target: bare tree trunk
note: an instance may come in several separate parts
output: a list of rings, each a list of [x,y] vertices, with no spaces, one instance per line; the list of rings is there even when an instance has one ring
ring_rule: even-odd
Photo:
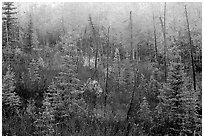
[[[87,55],[88,53],[88,66],[90,70],[90,55],[91,51],[90,42],[88,37],[85,37],[85,36],[87,32],[87,28],[86,26],[84,33],[85,45],[85,47],[86,51],[85,49],[86,53],[85,55],[86,55],[85,57],[87,57]]]
[[[130,56],[130,60],[133,60],[134,58],[134,54],[133,43],[133,39],[132,26],[132,11],[130,11],[130,43],[131,49]]]
[[[81,37],[79,41],[80,44],[78,45],[80,45],[78,49],[77,50],[77,55],[78,53],[77,60],[77,73],[79,73],[80,62],[83,57],[82,44],[83,46],[82,41],[83,43],[83,37]]]
[[[131,119],[131,115],[133,104],[135,93],[136,83],[135,85],[136,77],[136,73],[134,73],[134,86],[133,91],[131,97],[131,99],[127,113],[127,118],[126,118],[128,125],[126,130],[126,134],[124,135],[128,136],[130,132],[132,123]]]
[[[106,111],[107,113],[106,108],[107,101],[108,89],[108,82],[109,68],[109,63],[108,65],[109,61],[108,58],[109,60],[109,37],[110,25],[108,28],[108,34],[107,49],[107,60],[106,75],[106,82],[105,91],[106,89],[104,100],[104,116],[106,119]],[[105,128],[105,136],[106,134],[106,126]]]
[[[98,43],[97,38],[96,34],[97,36],[96,31],[95,29],[92,21],[91,16],[89,16],[89,20],[92,28],[94,38],[95,50],[95,73],[94,74],[96,75],[96,79],[98,75],[97,74],[97,67],[98,53]]]
[[[139,57],[138,54],[138,47],[136,47],[136,54],[134,57],[134,53],[132,57],[133,61],[133,66],[134,78],[134,82],[133,91],[131,95],[131,99],[127,113],[127,117],[126,119],[128,124],[126,130],[126,134],[124,135],[128,136],[130,132],[132,126],[131,115],[132,110],[133,106],[133,104],[135,93],[137,82],[136,84],[137,78],[136,80],[137,76],[138,68],[137,70]],[[133,45],[132,30],[132,23],[131,24],[131,45]],[[131,17],[131,13],[130,11],[130,15]],[[132,22],[132,19],[131,21]],[[134,58],[135,57],[137,58]],[[140,100],[140,97],[139,98]]]
[[[10,43],[10,38],[9,40],[10,35],[9,30],[8,21],[6,21],[6,40],[7,38],[6,42],[6,46],[7,48],[5,49],[9,50],[6,52],[8,52],[6,58],[8,61],[9,65],[11,65],[11,55],[12,51]],[[8,57],[7,58],[7,56],[8,56]]]
[[[164,5],[164,22],[163,24],[162,19],[160,16],[160,20],[162,28],[164,40],[164,51],[165,59],[164,63],[165,69],[165,81],[166,83],[168,74],[167,69],[167,51],[166,36],[166,2]]]
[[[190,49],[191,62],[192,66],[193,80],[194,91],[195,89],[196,91],[196,85],[195,70],[194,58],[193,55],[194,49],[193,45],[190,31],[190,27],[189,23],[187,9],[185,4],[185,11],[187,26],[189,39]]]
[[[154,34],[154,38],[155,52],[155,60],[158,64],[158,57],[157,44],[157,40],[156,31],[155,22],[155,18],[154,11],[152,11],[153,14],[153,20]],[[153,4],[152,6],[152,10],[153,10]]]

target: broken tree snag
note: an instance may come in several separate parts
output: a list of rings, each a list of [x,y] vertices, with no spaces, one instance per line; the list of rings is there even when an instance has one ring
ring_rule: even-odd
[[[167,74],[168,76],[167,67],[167,51],[166,36],[166,2],[164,5],[164,22],[163,22],[161,17],[159,18],[160,20],[162,29],[164,41],[164,52],[165,58],[164,62],[165,70],[165,75],[164,73],[165,77],[165,83],[167,80]]]
[[[97,76],[97,67],[98,53],[98,46],[97,35],[96,37],[97,34],[93,24],[91,16],[89,16],[89,19],[93,34],[94,39],[95,51],[95,70],[94,75],[97,79],[98,74]]]
[[[107,115],[106,111],[107,113],[106,108],[107,101],[108,89],[108,81],[109,71],[108,73],[109,69],[109,59],[108,61],[109,57],[109,39],[110,29],[110,25],[108,28],[108,33],[107,38],[108,36],[107,43],[107,54],[106,52],[107,56],[107,58],[106,56],[107,60],[106,63],[107,61],[106,65],[107,63],[106,72],[106,82],[105,89],[104,104],[104,116],[106,119],[106,113]],[[106,126],[105,128],[105,132],[104,132],[106,136]]]
[[[190,31],[190,27],[189,23],[187,9],[185,4],[185,12],[187,25],[188,33],[189,40],[190,50],[191,61],[192,67],[193,78],[193,82],[194,90],[196,90],[196,84],[195,71],[195,67],[193,55],[193,45]]]
[[[131,48],[130,55],[130,60],[133,60],[134,58],[134,54],[133,43],[133,39],[132,26],[132,11],[130,11],[130,44]]]
[[[133,64],[134,78],[134,83],[133,90],[131,95],[131,99],[127,113],[127,116],[126,120],[128,124],[126,130],[126,134],[124,135],[128,136],[132,127],[131,113],[133,108],[133,105],[135,94],[136,89],[138,84],[137,80],[138,70],[136,67],[138,67],[138,58],[135,59],[137,60],[132,62],[134,62]],[[139,104],[141,100],[140,101],[141,97],[141,94],[139,94]]]
[[[134,48],[133,50],[133,45],[132,30],[132,20],[131,13],[133,12],[130,12],[130,19],[131,35],[131,47],[132,53],[131,51],[132,55],[131,58],[132,58],[134,77],[134,82],[133,91],[132,91],[130,103],[128,108],[126,120],[128,124],[126,128],[126,134],[124,135],[128,136],[132,127],[131,114],[133,107],[133,103],[136,89],[137,85],[138,66],[139,58],[138,49],[138,45],[136,45],[136,52]],[[134,54],[135,52],[135,56]],[[140,97],[139,98],[140,100]]]
[[[155,52],[155,62],[158,63],[158,56],[157,43],[156,29],[155,24],[155,17],[153,9],[153,4],[152,6],[152,10],[153,18],[153,22],[154,34],[154,38]]]
[[[109,71],[108,73],[109,69],[109,63],[108,65],[109,61],[108,58],[109,60],[109,37],[110,25],[108,28],[108,34],[107,47],[107,62],[106,75],[106,94],[105,95],[107,96],[105,96],[107,99],[108,87],[108,79]],[[105,100],[105,105],[106,103],[106,98]]]
[[[131,115],[132,110],[133,106],[134,96],[135,96],[136,82],[136,71],[133,72],[135,72],[134,75],[134,86],[133,91],[131,97],[131,99],[127,113],[127,115],[126,120],[128,124],[126,130],[126,134],[124,135],[128,136],[130,132],[132,126]]]

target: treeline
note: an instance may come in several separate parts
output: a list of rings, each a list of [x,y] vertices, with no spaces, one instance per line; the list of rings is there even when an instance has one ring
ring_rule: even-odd
[[[141,29],[137,38],[134,31],[136,27],[134,19],[134,12],[130,11],[126,21],[126,31],[124,38],[120,31],[120,38],[114,31],[114,24],[108,25],[97,23],[94,16],[88,15],[86,21],[86,26],[80,30],[71,27],[71,32],[65,24],[66,20],[61,13],[59,28],[53,27],[49,28],[52,33],[43,33],[47,30],[38,30],[43,26],[38,26],[37,15],[43,8],[36,5],[30,6],[30,10],[25,12],[25,16],[21,16],[18,7],[12,2],[4,2],[2,6],[2,108],[2,135],[28,135],[37,136],[52,135],[56,136],[71,135],[144,135],[148,136],[157,135],[171,135],[175,136],[186,135],[193,136],[202,135],[202,86],[201,82],[202,70],[202,35],[199,29],[191,29],[191,25],[200,24],[191,20],[188,11],[188,5],[180,5],[184,11],[182,21],[185,22],[185,29],[179,28],[178,34],[170,33],[177,30],[175,25],[168,24],[168,3],[164,3],[162,14],[159,16],[152,10],[151,19],[152,33]],[[25,24],[20,21],[22,18],[26,19]],[[149,4],[151,8],[154,9],[155,4]],[[49,12],[51,7],[45,7]],[[43,23],[50,25],[45,20]],[[65,3],[62,9],[66,9]],[[70,21],[70,25],[76,22]],[[172,18],[175,22],[177,18]],[[72,17],[73,20],[78,17]]]

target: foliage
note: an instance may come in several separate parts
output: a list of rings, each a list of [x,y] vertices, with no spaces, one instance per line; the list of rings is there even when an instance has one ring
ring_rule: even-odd
[[[140,104],[140,108],[138,112],[139,116],[139,120],[140,120],[139,126],[141,127],[144,132],[142,132],[142,134],[149,135],[150,135],[150,128],[152,124],[152,120],[151,111],[149,107],[149,104],[146,98],[147,97],[144,97],[142,103]]]
[[[8,66],[7,69],[6,75],[3,76],[2,85],[2,102],[3,112],[3,116],[6,117],[9,115],[7,114],[12,114],[17,112],[18,108],[20,105],[20,98],[17,94],[16,96],[15,89],[15,85],[14,74],[10,66]]]
[[[159,94],[159,89],[161,88],[161,84],[160,83],[157,79],[158,79],[158,69],[155,69],[153,73],[150,77],[150,80],[148,84],[147,93],[146,95],[147,99],[150,103],[150,105],[151,109],[155,107],[156,107],[156,106],[159,102],[158,96]]]
[[[43,101],[42,111],[41,111],[36,114],[35,115],[35,123],[34,121],[35,129],[35,135],[41,136],[44,135],[44,136],[47,135],[53,135],[54,133],[54,128],[53,130],[54,124],[54,116],[53,112],[55,111],[54,108],[55,106],[56,108],[56,103],[54,106],[53,102],[54,103],[58,101],[54,100],[57,99],[57,95],[55,95],[53,94],[54,97],[51,96],[53,95],[50,95],[46,94],[45,99]],[[54,99],[50,99],[52,98],[56,98]]]
[[[30,54],[34,54],[34,51],[39,49],[36,48],[39,48],[39,43],[37,37],[36,31],[34,27],[33,16],[30,12],[29,19],[29,21],[27,29],[27,31],[24,35],[24,45],[23,50],[24,48],[25,53]]]
[[[167,121],[169,126],[168,125],[167,134],[170,135],[193,135],[193,134],[195,127],[192,127],[192,124],[197,124],[193,122],[198,119],[198,116],[196,112],[196,103],[197,97],[194,96],[196,92],[192,91],[192,86],[190,85],[181,65],[183,64],[179,63],[179,58],[178,58],[171,64],[169,74],[168,81],[167,83],[163,85],[162,93],[160,97],[161,97],[162,102],[165,113],[167,115],[166,120]],[[191,128],[192,129],[187,129],[187,128]],[[191,119],[188,117],[192,117]]]
[[[9,63],[15,59],[14,56],[15,47],[16,49],[18,46],[18,31],[17,20],[16,13],[17,15],[16,8],[17,8],[14,4],[13,2],[3,2],[2,5],[2,49],[3,55],[2,53],[3,59],[3,60],[9,62]]]
[[[113,135],[152,135],[157,136],[174,135],[202,135],[202,60],[201,3],[195,3],[113,3],[23,3],[3,2],[2,7],[2,50],[3,54],[2,65],[2,131],[4,135],[68,136],[91,135],[102,136]],[[184,12],[184,4],[188,7],[188,15],[193,49],[192,54],[195,61],[195,79],[192,79],[192,72],[188,41],[190,33],[186,31],[186,21]],[[165,4],[167,17],[165,21],[166,45],[167,51],[164,52],[163,34],[159,23]],[[196,80],[196,90],[192,89],[193,80]],[[134,60],[129,60],[130,54],[134,53]],[[167,71],[164,65],[164,56],[167,64]],[[165,74],[166,70],[168,75],[167,81]],[[157,61],[154,56],[158,55]]]
[[[15,34],[17,32],[14,32],[14,27],[16,27],[16,19],[18,19],[14,16],[17,14],[16,9],[17,8],[14,4],[13,2],[4,2],[3,5],[2,10],[3,10],[2,14],[3,24],[3,47],[7,44],[5,43],[9,43],[9,44],[13,43],[16,37]]]

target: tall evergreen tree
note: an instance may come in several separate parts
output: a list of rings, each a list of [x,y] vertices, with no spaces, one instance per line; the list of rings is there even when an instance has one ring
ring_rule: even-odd
[[[2,14],[3,26],[3,46],[7,45],[7,44],[12,42],[12,39],[14,39],[12,35],[14,35],[13,32],[13,30],[15,26],[16,20],[17,18],[13,16],[18,13],[14,10],[18,9],[15,7],[13,2],[4,2],[3,5],[2,10],[3,10],[2,12],[3,16]]]
[[[74,40],[70,40],[66,37],[62,39],[62,48],[63,46],[62,61],[61,72],[59,74],[56,78],[60,87],[64,87],[67,93],[70,93],[77,89],[78,89],[80,80],[77,77],[77,49],[78,49],[76,45]]]
[[[138,112],[139,114],[140,126],[142,127],[143,131],[144,131],[142,135],[150,135],[150,130],[151,124],[153,120],[151,114],[151,112],[148,101],[147,101],[146,97],[144,97],[142,103],[140,104],[140,108]]]
[[[183,73],[184,73],[182,69],[181,64],[177,63],[174,63],[170,70],[169,74],[168,83],[165,84],[163,89],[163,93],[164,95],[162,99],[167,110],[168,119],[169,123],[169,134],[172,135],[179,135],[179,130],[181,126],[182,120],[182,116],[181,116],[183,112],[181,100],[182,97],[181,97],[183,85],[184,84]]]
[[[5,118],[4,114],[5,115],[8,117],[7,115],[11,115],[11,114],[16,112],[18,108],[18,107],[20,104],[20,98],[17,94],[16,96],[15,89],[15,82],[14,77],[15,77],[14,73],[11,68],[10,65],[9,65],[7,69],[6,75],[3,76],[2,85],[2,108],[3,114],[2,114]]]
[[[29,72],[29,76],[32,82],[39,82],[40,80],[39,69],[39,65],[37,60],[33,59],[32,60],[30,63],[28,68]]]
[[[146,95],[147,99],[150,103],[150,107],[152,108],[153,106],[153,108],[157,106],[155,105],[157,105],[159,101],[158,97],[159,93],[159,89],[161,88],[161,85],[159,81],[157,80],[159,73],[158,69],[156,68],[153,72],[153,73],[150,77],[150,82],[148,84],[147,93]]]
[[[49,86],[48,91],[49,92],[45,92],[44,97],[42,109],[42,111],[37,114],[36,115],[36,119],[34,123],[36,128],[35,136],[36,135],[53,135],[55,131],[54,129],[55,123],[55,117],[58,112],[60,111],[55,109],[60,108],[60,105],[58,104],[62,103],[61,95],[60,95],[59,91],[56,90],[54,83],[53,83]]]
[[[131,93],[129,92],[133,91],[134,77],[133,78],[134,74],[133,71],[132,71],[130,63],[128,59],[127,60],[125,64],[124,63],[125,68],[123,70],[121,75],[122,79],[123,83],[124,81],[124,86],[125,92]]]
[[[198,97],[197,92],[193,90],[193,86],[191,85],[190,81],[186,81],[185,83],[185,87],[183,89],[182,99],[181,97],[184,112],[182,118],[183,118],[182,122],[182,126],[181,130],[180,135],[202,135],[202,127],[201,123],[202,125],[201,120],[202,120],[197,111],[198,109],[199,104],[198,103]],[[190,80],[190,79],[191,78],[187,79]]]
[[[54,128],[53,130],[54,125],[64,123],[67,119],[71,112],[73,112],[72,103],[76,101],[74,100],[72,94],[74,93],[78,90],[80,90],[79,79],[77,79],[77,53],[76,46],[73,41],[72,43],[66,36],[61,39],[65,43],[61,43],[64,50],[62,54],[63,62],[61,68],[62,66],[61,72],[56,76],[51,84],[48,88],[47,92],[45,94],[45,99],[43,103],[43,111],[39,118],[38,123],[42,128],[42,123],[44,127],[47,122],[49,125],[48,127],[44,128],[45,131],[52,130],[53,134],[54,132]],[[48,135],[52,135],[50,132]]]
[[[3,59],[6,60],[12,60],[14,55],[14,50],[16,47],[16,43],[18,39],[17,36],[18,36],[17,33],[16,29],[17,27],[16,22],[17,24],[17,18],[14,16],[17,14],[16,9],[13,2],[3,2],[2,13],[2,39],[3,55]]]
[[[182,66],[180,57],[178,53],[178,50],[174,49],[174,53],[173,51],[174,57],[171,63],[169,75],[167,81],[163,86],[160,97],[163,105],[164,110],[163,114],[166,114],[166,119],[164,120],[168,123],[167,130],[167,135],[193,135],[194,128],[196,128],[192,125],[196,125],[195,121],[199,119],[198,118],[196,111],[196,102],[194,102],[198,99],[195,97],[195,93],[196,92],[192,91],[192,87],[189,83],[189,79],[186,75]]]
[[[137,91],[138,95],[138,99],[139,103],[142,103],[143,100],[142,97],[147,96],[148,89],[146,88],[148,88],[148,84],[146,79],[144,75],[141,73],[142,74],[138,74],[137,80],[139,80],[139,83]]]
[[[167,133],[168,128],[168,124],[166,120],[167,119],[165,110],[164,105],[162,101],[161,100],[155,108],[153,114],[153,126],[151,128],[151,134],[154,135],[166,135]]]
[[[37,37],[36,30],[34,28],[33,17],[32,13],[30,13],[28,18],[29,18],[28,28],[25,38],[24,49],[26,53],[30,54],[34,52],[34,50],[37,50],[38,48],[39,43]]]
[[[27,82],[24,82],[27,88],[28,89],[33,92],[39,92],[41,83],[40,69],[39,66],[40,66],[38,61],[34,59],[32,59],[28,66],[28,71],[27,78],[23,78],[25,79],[23,80]],[[35,94],[37,93],[32,93]]]

